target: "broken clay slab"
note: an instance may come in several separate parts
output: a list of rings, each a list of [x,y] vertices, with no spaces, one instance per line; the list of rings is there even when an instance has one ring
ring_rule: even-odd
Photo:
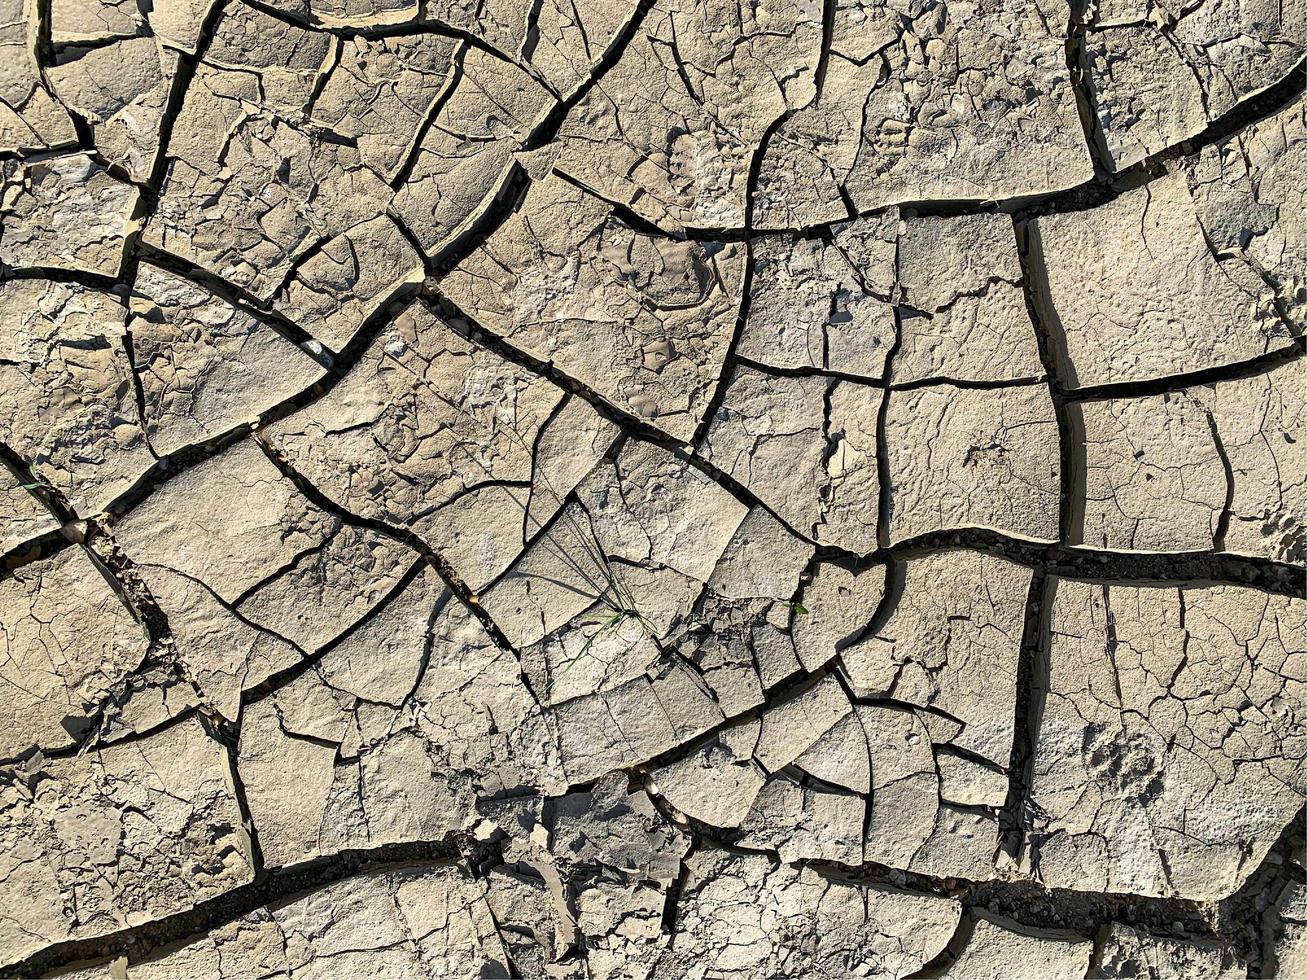
[[[628,228],[604,202],[555,175],[531,187],[521,209],[440,283],[440,290],[481,327],[531,358],[549,362],[619,410],[679,440],[690,440],[715,390],[739,309],[745,255],[738,243],[678,241]]]
[[[0,759],[12,759],[36,749],[45,752],[65,750],[95,735],[103,716],[124,694],[123,682],[144,664],[148,643],[146,630],[116,593],[111,581],[82,548],[74,545],[17,569],[0,584],[0,647],[3,664],[0,702],[7,722],[0,743]]]
[[[1036,735],[1030,805],[1037,826],[1027,840],[1027,861],[1046,885],[1214,901],[1239,889],[1303,803],[1294,707],[1302,697],[1292,664],[1301,659],[1306,611],[1303,601],[1236,586],[1161,587],[1055,579],[1047,648],[1049,673]],[[1176,813],[1184,814],[1183,829],[1175,825]]]
[[[9,964],[34,951],[56,943],[99,936],[179,913],[245,884],[253,879],[253,858],[235,794],[227,750],[194,715],[150,736],[65,759],[43,761],[28,769],[6,771],[0,790],[0,839],[6,856],[0,876],[0,960]],[[66,904],[65,896],[77,896],[74,905]]]
[[[805,227],[894,204],[934,199],[981,202],[1050,192],[1078,185],[1092,177],[1091,159],[1078,116],[1065,53],[1069,6],[1053,0],[1015,6],[989,0],[964,6],[940,5],[908,11],[887,0],[837,7],[830,29],[829,54],[819,97],[787,115],[768,141],[758,176],[756,224],[769,229]]]
[[[1073,532],[1074,539],[1099,548],[1150,551],[1219,550],[1284,562],[1302,561],[1304,551],[1303,513],[1307,513],[1307,481],[1303,481],[1307,393],[1299,365],[1291,363],[1267,371],[1147,396],[1085,401],[1078,406],[1085,435],[1085,498],[1082,530]]]
[[[1296,331],[1273,304],[1273,291],[1254,270],[1231,254],[1216,251],[1206,235],[1183,174],[1176,172],[1124,193],[1097,208],[1042,217],[1033,223],[1034,243],[1047,280],[1042,314],[1066,346],[1060,367],[1066,388],[1146,381],[1237,364],[1292,345]]]
[[[26,482],[43,487],[84,518],[103,510],[130,487],[154,464],[135,398],[132,366],[127,343],[127,310],[119,295],[80,284],[33,278],[0,282],[0,312],[7,326],[0,340],[0,391],[4,396],[0,417],[0,439],[29,464]]]
[[[1118,172],[1202,133],[1211,124],[1301,68],[1307,47],[1307,13],[1299,4],[1275,5],[1251,4],[1229,7],[1213,0],[1190,3],[1164,2],[1153,4],[1114,0],[1094,7],[1083,38],[1091,105],[1101,128],[1108,166]]]

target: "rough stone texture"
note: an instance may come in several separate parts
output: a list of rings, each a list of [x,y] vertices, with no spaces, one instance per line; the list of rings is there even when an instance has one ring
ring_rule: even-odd
[[[533,980],[752,980],[764,978],[1288,977],[1307,971],[1307,530],[1307,242],[1302,0],[641,0],[0,0],[0,977],[157,980],[524,977]]]

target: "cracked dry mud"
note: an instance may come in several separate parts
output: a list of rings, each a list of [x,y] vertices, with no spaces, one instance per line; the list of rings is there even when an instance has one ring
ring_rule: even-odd
[[[751,980],[776,977],[1170,978],[1307,977],[1307,0],[606,0],[0,0],[0,976],[148,980],[522,977],[561,980]]]

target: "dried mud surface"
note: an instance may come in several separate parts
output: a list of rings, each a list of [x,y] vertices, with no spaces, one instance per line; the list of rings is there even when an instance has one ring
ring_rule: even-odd
[[[1307,339],[1307,3],[1209,0],[621,0],[587,5],[553,0],[0,0],[0,976],[152,980],[350,977],[754,980],[763,977],[1290,977],[1307,975]]]

